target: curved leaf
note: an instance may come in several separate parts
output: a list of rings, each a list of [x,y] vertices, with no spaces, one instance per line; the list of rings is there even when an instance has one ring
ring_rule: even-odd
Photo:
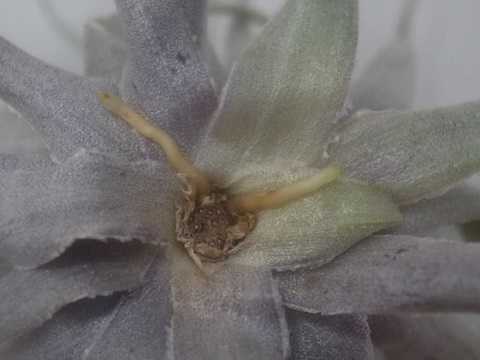
[[[318,193],[275,210],[268,210],[259,214],[257,226],[247,239],[248,246],[229,260],[234,263],[252,266],[273,266],[277,268],[293,268],[313,263],[317,265],[326,263],[345,251],[358,241],[380,230],[398,225],[402,218],[396,206],[388,195],[371,187],[347,181],[339,181],[321,189]],[[259,191],[271,190],[288,183],[316,174],[318,170],[311,168],[294,168],[287,171],[273,170],[267,166],[256,171],[251,170],[246,177],[231,185],[230,190],[234,192]]]
[[[115,239],[125,241],[137,239],[147,242],[159,243],[167,241],[174,233],[174,209],[173,198],[175,191],[170,170],[163,165],[152,161],[147,161],[130,164],[99,155],[81,152],[60,166],[50,167],[36,171],[16,171],[0,178],[0,255],[17,266],[31,268],[47,262],[59,255],[77,239],[93,238],[99,240]]]
[[[278,292],[270,273],[242,267],[225,266],[206,278],[195,266],[183,250],[173,249],[170,255],[173,280],[172,285],[173,298],[172,341],[171,347],[174,357],[180,359],[252,359],[286,359],[288,355],[288,334]]]
[[[167,359],[169,332],[169,326],[171,318],[171,312],[167,263],[163,255],[159,256],[151,265],[145,280],[146,284],[143,289],[136,290],[130,294],[119,297],[98,298],[93,301],[82,301],[65,307],[43,326],[10,344],[7,348],[8,359],[15,360],[41,359],[50,360],[64,359],[75,360],[105,360],[116,359],[120,360],[133,359],[138,360]]]
[[[68,305],[63,308],[41,327],[29,332],[15,340],[0,346],[0,357],[11,360],[57,360],[61,359],[76,360],[86,360],[84,356],[86,349],[95,338],[95,335],[107,326],[115,312],[115,308],[118,304],[120,296],[99,297],[92,299],[84,299]]]
[[[352,120],[339,134],[339,140],[332,148],[330,152],[332,160],[343,166],[349,176],[381,187],[392,193],[397,201],[403,204],[409,204],[425,198],[436,196],[473,173],[480,171],[480,101],[449,107],[409,112],[388,111],[384,112],[361,112],[356,114]]]
[[[161,152],[151,144],[133,133],[127,125],[116,119],[103,108],[96,95],[96,91],[105,91],[116,92],[116,88],[110,83],[104,80],[89,80],[48,65],[24,52],[0,36],[0,97],[13,107],[28,120],[43,139],[51,153],[51,158],[58,162],[64,161],[75,153],[81,148],[107,153],[129,160],[138,160],[147,157],[159,157]]]
[[[199,129],[205,126],[217,104],[217,97],[201,54],[201,45],[204,15],[204,0],[115,0],[125,25],[129,47],[130,61],[126,69],[122,92],[126,100],[139,108],[157,125],[175,135],[177,142],[186,150],[192,150],[200,134]]]
[[[373,346],[370,339],[370,330],[365,316],[359,315],[348,315],[326,316],[304,313],[293,310],[287,309],[287,318],[290,331],[290,338],[292,349],[292,360],[328,359],[335,360],[351,359],[358,360],[373,360]]]
[[[226,85],[221,106],[209,129],[198,159],[204,166],[230,170],[232,165],[239,166],[254,162],[261,163],[281,158],[306,161],[314,159],[317,154],[312,150],[326,138],[336,121],[337,113],[342,109],[349,82],[357,42],[357,0],[290,0],[243,54],[238,64],[234,68]]]
[[[389,235],[391,236],[376,236],[363,241],[330,264],[316,269],[294,272],[279,273],[280,290],[285,302],[291,307],[322,314],[361,313],[373,314],[406,311],[420,312],[427,311],[480,311],[480,266],[478,261],[480,254],[480,245],[434,239]]]
[[[456,359],[469,360],[477,360],[480,355],[480,347],[478,343],[478,334],[480,330],[480,319],[478,315],[468,314],[429,314],[413,316],[407,314],[403,315],[383,316],[375,316],[368,318],[372,329],[372,340],[384,353],[387,360],[423,360],[427,359],[444,360]]]
[[[0,344],[40,325],[52,317],[55,312],[65,305],[84,298],[111,294],[118,291],[131,289],[140,286],[148,266],[152,263],[155,251],[151,246],[142,245],[137,242],[124,245],[116,243],[104,244],[93,242],[83,242],[73,247],[63,256],[39,269],[27,271],[12,271],[0,278],[0,316],[2,323],[0,330]]]

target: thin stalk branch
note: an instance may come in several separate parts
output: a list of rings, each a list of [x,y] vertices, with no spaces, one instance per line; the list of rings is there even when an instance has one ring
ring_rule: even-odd
[[[242,194],[233,197],[229,199],[229,205],[231,208],[241,212],[249,212],[253,213],[282,207],[294,201],[304,198],[317,192],[324,186],[340,178],[341,172],[339,168],[333,165],[323,169],[316,175],[285,186],[279,189],[273,191]]]
[[[206,195],[210,192],[210,183],[207,177],[198,169],[194,165],[181,151],[174,139],[165,131],[155,126],[142,116],[131,109],[129,105],[124,102],[118,97],[108,93],[102,92],[98,92],[97,94],[103,106],[112,113],[125,121],[140,134],[160,145],[166,156],[170,164],[178,174],[185,176],[198,193],[200,197]]]

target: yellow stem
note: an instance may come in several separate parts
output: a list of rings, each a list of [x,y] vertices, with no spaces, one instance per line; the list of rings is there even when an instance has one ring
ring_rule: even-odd
[[[210,183],[208,179],[202,172],[198,170],[188,158],[184,156],[173,138],[163,130],[155,126],[142,116],[131,109],[129,105],[124,102],[118,97],[106,92],[98,92],[97,94],[103,106],[115,115],[126,121],[131,126],[140,134],[149,139],[159,144],[165,153],[168,160],[177,173],[182,174],[198,189],[199,195],[205,195],[209,193],[210,189]]]
[[[229,204],[231,208],[241,212],[255,212],[282,207],[292,202],[316,193],[322,187],[340,178],[341,172],[339,168],[332,165],[323,169],[316,175],[285,186],[274,191],[250,193],[237,195],[229,199]]]

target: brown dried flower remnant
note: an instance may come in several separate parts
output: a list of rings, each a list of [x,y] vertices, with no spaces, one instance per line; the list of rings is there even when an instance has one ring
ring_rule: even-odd
[[[176,225],[177,241],[183,244],[188,254],[199,268],[203,270],[203,262],[215,262],[224,260],[229,256],[239,251],[246,244],[245,240],[255,227],[258,213],[265,210],[277,208],[315,193],[322,187],[338,179],[341,171],[335,166],[329,166],[315,176],[304,179],[276,190],[233,195],[213,182],[186,157],[182,153],[174,139],[163,130],[153,125],[144,117],[136,112],[118,97],[108,93],[99,92],[98,96],[103,106],[115,115],[126,121],[140,134],[159,144],[166,155],[168,161],[176,172],[180,180],[185,184],[184,195],[184,202],[178,206],[176,214]]]

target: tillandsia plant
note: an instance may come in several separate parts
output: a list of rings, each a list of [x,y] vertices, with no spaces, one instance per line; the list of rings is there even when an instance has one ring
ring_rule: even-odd
[[[379,91],[373,80],[349,87],[357,40],[357,2],[353,0],[289,0],[242,54],[223,87],[215,59],[204,33],[205,2],[197,0],[116,0],[128,43],[125,63],[104,54],[125,54],[120,36],[112,47],[100,48],[96,42],[88,43],[98,50],[87,77],[76,76],[43,63],[0,38],[0,97],[33,125],[48,151],[3,154],[0,163],[0,257],[0,353],[4,359],[371,359],[374,355],[366,314],[387,314],[403,312],[476,311],[480,308],[480,245],[419,237],[424,230],[440,224],[466,222],[478,215],[466,200],[479,195],[464,186],[443,193],[480,169],[480,102],[421,111],[385,110],[383,104],[396,108],[397,91]],[[354,108],[373,108],[378,112],[345,110],[348,89]],[[405,79],[409,66],[387,75]],[[408,1],[405,16],[410,19],[414,2]],[[384,53],[376,61],[386,61]]]

